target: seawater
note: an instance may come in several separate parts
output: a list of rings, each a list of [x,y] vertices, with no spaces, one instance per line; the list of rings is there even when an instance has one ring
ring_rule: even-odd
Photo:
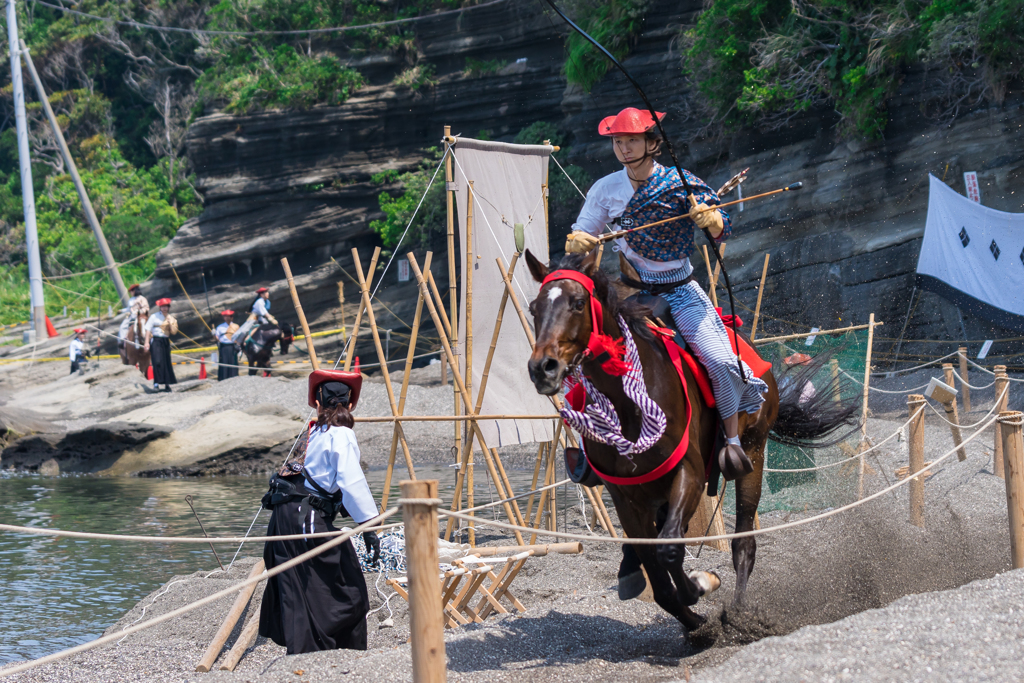
[[[0,663],[36,658],[97,638],[135,604],[173,576],[217,569],[217,564],[209,545],[113,542],[3,533],[0,543]],[[266,476],[185,479],[149,478],[105,478],[67,475],[51,478],[0,473],[0,521],[7,524],[99,533],[157,536],[201,536],[200,529],[184,497],[190,495],[208,534],[215,536],[243,536],[252,524],[267,486]],[[454,489],[455,469],[437,466],[416,468],[418,478],[438,479],[441,497],[450,501]],[[479,466],[474,489],[476,505],[496,499]],[[528,491],[532,472],[510,470],[508,474],[516,493]],[[377,500],[383,488],[384,470],[372,470],[366,475]],[[252,527],[252,535],[263,536],[270,513],[263,510]],[[238,546],[216,544],[223,564],[229,564]],[[577,504],[575,490],[559,490],[560,507]],[[403,468],[396,468],[390,499],[398,500],[398,480],[407,478]],[[261,555],[263,546],[258,543],[242,548],[242,556]]]

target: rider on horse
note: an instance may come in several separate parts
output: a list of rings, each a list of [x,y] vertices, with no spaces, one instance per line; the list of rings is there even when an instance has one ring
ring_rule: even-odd
[[[251,311],[247,320],[233,336],[240,346],[244,346],[255,329],[268,323],[278,325],[278,321],[270,313],[271,303],[269,299],[269,288],[261,287],[256,292],[257,296],[251,306]]]
[[[132,295],[128,302],[127,308],[123,309],[127,314],[120,324],[118,344],[119,349],[124,347],[127,339],[128,331],[140,315],[144,317],[148,316],[149,312],[149,305],[147,299],[141,293],[141,288],[140,284],[132,284],[128,291]]]
[[[630,107],[601,121],[598,133],[612,139],[614,152],[623,169],[598,180],[589,191],[584,205],[565,245],[568,253],[587,253],[599,243],[597,237],[609,223],[618,223],[624,230],[686,213],[690,218],[635,232],[615,240],[616,247],[640,275],[640,289],[662,297],[669,305],[678,331],[708,372],[727,439],[717,458],[725,479],[734,479],[754,469],[740,442],[738,412],[757,413],[763,401],[768,386],[755,376],[744,361],[742,367],[745,378],[740,376],[736,355],[722,320],[695,278],[689,258],[694,249],[694,226],[709,230],[718,243],[732,236],[731,221],[723,210],[701,211],[720,202],[718,196],[706,183],[684,170],[695,193],[688,198],[676,170],[659,165],[654,159],[660,152],[662,140],[650,112]]]

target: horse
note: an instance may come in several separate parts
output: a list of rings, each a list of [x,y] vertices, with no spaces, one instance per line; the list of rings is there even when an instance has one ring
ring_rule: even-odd
[[[281,323],[280,326],[270,323],[266,323],[259,326],[243,344],[243,350],[248,360],[249,369],[248,376],[255,376],[258,369],[263,369],[263,377],[270,377],[269,365],[275,343],[281,341],[281,354],[287,353],[288,347],[293,340],[292,327],[287,323]]]
[[[124,344],[118,349],[123,365],[135,365],[145,377],[151,364],[151,354],[149,350],[144,348],[145,333],[144,328],[147,316],[139,315],[134,324],[129,327]],[[136,340],[143,340],[137,344]]]
[[[595,471],[619,479],[652,473],[685,447],[685,456],[670,470],[648,483],[622,485],[605,481],[626,535],[635,538],[682,538],[704,494],[706,475],[717,463],[715,448],[719,417],[702,399],[697,380],[685,362],[681,364],[686,384],[685,390],[670,354],[649,323],[650,309],[622,299],[597,265],[595,251],[586,256],[568,255],[558,269],[580,272],[593,282],[593,296],[603,307],[603,332],[616,339],[623,337],[618,319],[624,320],[634,338],[649,396],[662,408],[668,424],[664,433],[647,451],[623,458],[615,447],[584,438],[585,455]],[[580,282],[564,278],[543,284],[550,270],[527,250],[526,258],[532,277],[542,284],[537,298],[530,305],[537,340],[528,365],[529,375],[539,394],[557,395],[566,376],[578,365],[595,388],[609,399],[622,425],[622,436],[635,443],[641,431],[642,410],[626,396],[621,377],[610,375],[601,366],[606,357],[585,354],[593,329],[590,291]],[[857,407],[848,402],[833,404],[830,390],[818,392],[819,400],[801,401],[800,391],[784,391],[781,397],[775,377],[769,369],[761,378],[768,387],[766,399],[756,414],[739,414],[740,442],[753,464],[753,471],[736,479],[736,532],[751,531],[761,494],[766,440],[822,447],[820,439],[851,423]],[[697,571],[690,575],[683,571],[684,547],[676,544],[632,545],[648,576],[656,603],[679,620],[688,632],[700,626],[706,620],[691,609],[703,595],[718,587],[719,582]],[[733,606],[742,607],[756,552],[756,539],[752,536],[732,539],[732,553],[736,579]],[[717,471],[709,483],[717,486]],[[687,396],[691,407],[687,425]]]

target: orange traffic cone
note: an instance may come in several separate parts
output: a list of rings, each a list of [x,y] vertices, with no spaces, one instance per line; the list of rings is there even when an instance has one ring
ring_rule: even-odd
[[[354,369],[353,367],[354,372],[359,373],[360,371],[360,360],[358,356],[356,356],[355,358],[354,365]]]
[[[199,379],[207,379],[207,372],[205,364],[205,357],[201,357],[200,362]]]
[[[46,316],[45,319],[46,328],[48,337],[52,338],[59,336],[59,335],[48,316]]]
[[[146,376],[147,380],[148,380],[152,381],[154,377],[153,372],[153,368],[151,364],[147,369],[147,373]]]

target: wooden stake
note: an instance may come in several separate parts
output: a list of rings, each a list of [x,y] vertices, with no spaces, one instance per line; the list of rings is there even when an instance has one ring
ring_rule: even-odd
[[[1008,403],[1008,390],[1009,383],[1005,365],[997,365],[994,367],[995,377],[995,392],[996,400],[1000,402],[997,408],[997,413],[1006,412]],[[994,441],[993,473],[1000,478],[1005,478],[1004,471],[1004,461],[1001,434],[997,428]]]
[[[233,671],[244,655],[246,651],[255,639],[258,633],[260,618],[258,610],[257,613],[253,614],[245,625],[241,633],[222,663],[219,670]]]
[[[717,296],[713,284],[713,274],[708,253],[707,245],[702,245],[705,264],[707,270],[709,281],[709,292],[708,292],[714,306],[717,307]]]
[[[410,634],[413,676],[414,683],[442,683],[447,680],[443,609],[438,571],[437,537],[438,521],[436,504],[421,502],[403,503],[403,520],[405,528],[410,624]],[[436,499],[438,495],[438,480],[421,481],[402,481],[400,486],[403,499],[421,501]]]
[[[443,334],[443,326],[437,310],[432,299],[428,297],[428,286],[414,254],[410,252],[407,257],[423,293],[427,306],[439,335],[453,373],[453,380],[458,389],[465,405],[471,407],[472,403],[458,367],[454,360],[454,356],[450,344]],[[488,454],[486,442],[475,419],[468,421],[483,451]],[[503,507],[510,522],[515,525],[515,517],[509,502],[504,502]],[[489,457],[486,459],[490,472],[492,480],[498,482],[498,478]],[[523,544],[523,540],[520,532],[517,529],[514,533],[519,544]]]
[[[863,386],[860,451],[863,451],[867,443],[867,430],[869,387],[871,371],[871,361],[873,344],[874,320],[874,312],[869,315],[867,346]],[[863,498],[864,492],[865,460],[862,456],[858,463],[858,499]]]
[[[959,461],[963,462],[967,458],[965,450],[962,446],[962,435],[958,415],[956,400],[955,396],[943,404],[946,414],[947,420],[951,423],[950,426],[951,433],[954,444],[958,449],[957,453]],[[954,386],[952,364],[945,362],[942,366],[946,382],[950,387]]]
[[[705,484],[699,504],[692,518],[685,537],[697,537],[704,536],[707,529],[709,535],[722,535],[726,533],[720,508],[717,504],[719,497],[707,495],[707,488]],[[708,541],[704,545],[723,552],[729,552],[729,543],[724,539],[714,541]]]
[[[924,438],[925,422],[923,409],[926,403],[923,395],[912,394],[907,397],[908,417],[912,418],[909,427],[909,477],[925,469],[924,458]],[[924,517],[924,481],[923,476],[914,478],[909,485],[910,513],[910,523],[921,528],[925,528]]]
[[[342,335],[342,342],[343,344],[347,342],[347,333],[345,321],[345,302],[343,281],[339,280],[337,284],[341,323]]]
[[[361,301],[357,309],[357,313],[349,343],[343,368],[346,372],[350,370],[358,338],[360,327],[365,308],[365,304]],[[374,252],[370,264],[368,285],[372,283],[373,275],[375,271],[380,251],[378,247]]]
[[[477,556],[484,557],[512,554],[528,551],[533,551],[533,557],[540,557],[549,554],[583,554],[583,546],[582,542],[568,542],[566,543],[540,544],[541,545],[482,547],[474,549],[472,554]]]
[[[815,332],[811,332],[792,334],[759,339],[756,342],[757,345],[773,342],[780,342],[812,336],[818,336],[833,335],[852,331],[856,331],[869,328],[869,325],[865,324],[827,330],[820,330]],[[880,326],[884,324],[883,320],[874,323],[874,326]]]
[[[393,417],[399,415],[393,388],[390,381],[390,377],[374,314],[370,297],[369,284],[364,275],[357,249],[353,248],[352,254],[362,295],[363,301],[377,354],[380,361],[382,374]],[[396,429],[406,462],[410,478],[415,481],[415,474],[410,451],[400,421],[395,421]],[[372,263],[375,262],[381,248],[376,247]]]
[[[398,407],[398,414],[403,415],[416,347],[421,319],[423,303],[422,292],[418,297],[411,332]],[[399,438],[398,419],[393,433],[380,509],[382,513],[387,507]],[[433,253],[428,251],[425,258],[424,267],[429,271],[431,265]]]
[[[232,606],[196,668],[197,672],[207,672],[211,670],[224,645],[244,611],[255,589],[258,584],[252,584],[239,592]],[[266,567],[262,558],[253,566],[248,577],[250,579],[262,573]]]
[[[1001,412],[998,419],[1003,444],[1002,448],[1005,462],[1005,479],[1010,537],[1011,559],[1014,569],[1024,568],[1024,442],[1022,442],[1022,423],[1024,423],[1024,413],[1013,411]]]
[[[755,340],[757,328],[765,281],[767,276],[770,254],[766,252],[758,292],[750,337],[751,341]]]
[[[833,401],[840,404],[841,400],[839,382],[839,361],[833,357],[830,362],[832,385]]]
[[[315,351],[313,342],[307,321],[302,308],[289,264],[287,258],[282,258],[281,261],[286,277],[295,309],[304,335],[308,353],[313,371],[319,370],[319,363]]]
[[[960,388],[963,408],[965,415],[970,413],[972,409],[971,405],[968,369],[967,356],[967,347],[959,347],[957,354],[959,359],[960,379],[961,377]]]

